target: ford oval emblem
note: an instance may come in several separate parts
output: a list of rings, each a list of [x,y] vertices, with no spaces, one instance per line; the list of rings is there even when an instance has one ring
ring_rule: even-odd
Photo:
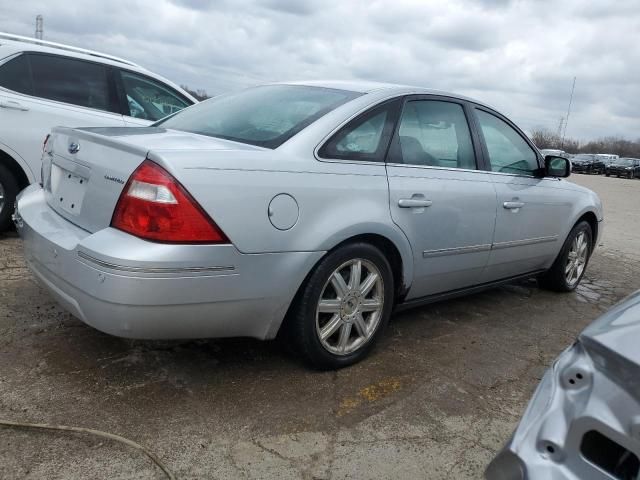
[[[78,152],[80,150],[80,146],[78,143],[74,142],[73,142],[69,144],[68,150],[70,154],[74,154]]]

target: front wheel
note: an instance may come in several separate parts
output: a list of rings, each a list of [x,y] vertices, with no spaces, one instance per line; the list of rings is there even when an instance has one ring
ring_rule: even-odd
[[[634,177],[634,172],[632,171],[628,173],[628,177],[629,179],[633,179]]]
[[[393,306],[394,298],[393,274],[389,262],[379,249],[367,243],[354,243],[340,248],[328,254],[316,267],[297,296],[287,320],[285,339],[302,358],[317,369],[334,369],[344,367],[360,361],[370,352],[389,320]]]
[[[538,278],[539,284],[544,288],[555,291],[562,292],[567,292],[572,291],[578,286],[585,272],[593,247],[593,235],[589,223],[585,221],[580,221],[572,230],[568,236],[559,254],[551,268],[544,274]]]

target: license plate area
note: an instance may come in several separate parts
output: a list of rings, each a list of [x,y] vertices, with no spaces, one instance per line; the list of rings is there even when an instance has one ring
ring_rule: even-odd
[[[72,215],[77,215],[80,213],[85,192],[88,181],[88,176],[80,176],[77,172],[73,172],[53,163],[51,169],[50,185],[51,189],[51,202],[58,208]]]

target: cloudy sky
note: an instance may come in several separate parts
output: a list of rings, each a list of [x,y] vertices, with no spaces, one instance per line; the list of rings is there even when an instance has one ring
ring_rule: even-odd
[[[574,75],[578,78],[566,136],[586,139],[617,134],[633,140],[640,138],[640,2],[636,0],[405,0],[75,0],[16,1],[0,0],[0,31],[33,36],[36,14],[43,14],[45,39],[102,51],[132,60],[179,83],[215,94],[267,81],[302,79],[362,79],[418,85],[466,94],[494,105],[526,130],[542,126],[555,131],[566,112]]]

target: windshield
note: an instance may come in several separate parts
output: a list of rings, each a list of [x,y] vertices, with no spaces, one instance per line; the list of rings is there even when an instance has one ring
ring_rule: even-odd
[[[290,85],[268,85],[247,89],[239,92],[217,97],[191,107],[155,124],[157,126],[241,142],[273,149],[279,146],[304,128],[335,108],[361,95],[356,92],[318,87]]]

